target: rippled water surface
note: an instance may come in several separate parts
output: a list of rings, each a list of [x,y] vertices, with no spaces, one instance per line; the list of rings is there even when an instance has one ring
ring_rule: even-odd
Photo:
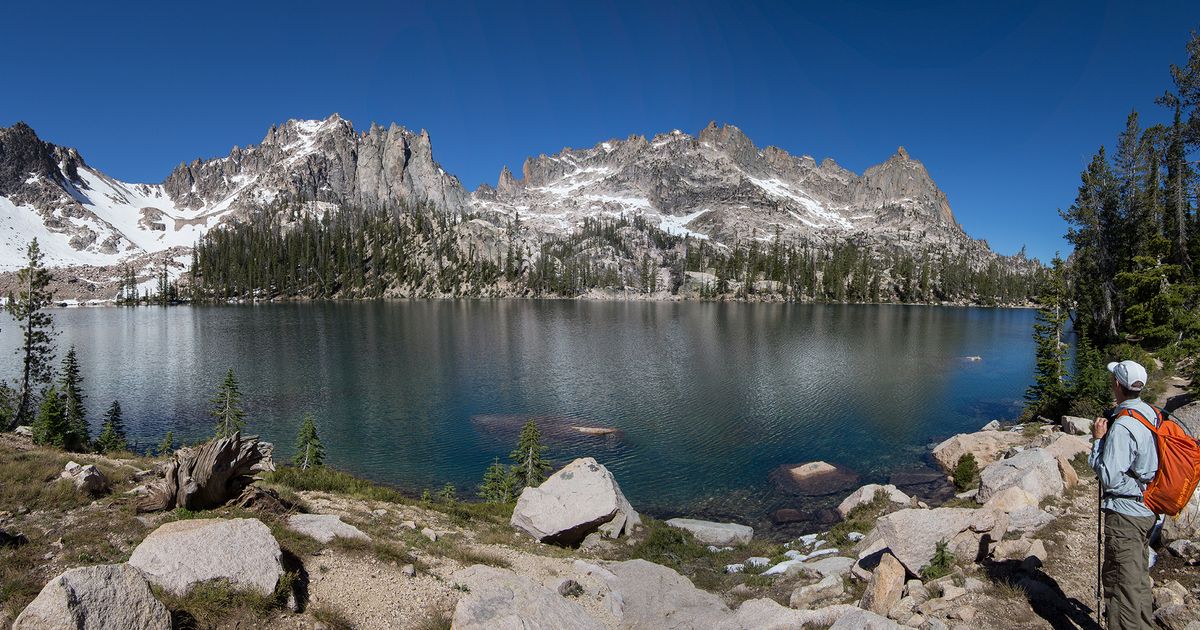
[[[461,493],[475,486],[493,457],[506,458],[522,421],[538,418],[558,462],[590,454],[611,468],[635,507],[661,516],[693,514],[742,520],[765,526],[777,509],[794,508],[810,517],[838,497],[793,496],[773,486],[769,473],[780,466],[821,459],[850,468],[865,482],[886,480],[893,471],[922,467],[930,441],[1014,415],[1032,372],[1031,311],[941,307],[536,301],[432,301],[205,307],[55,310],[60,346],[76,344],[85,370],[93,428],[110,400],[120,398],[132,437],[143,445],[156,444],[169,428],[178,436],[201,438],[211,429],[207,401],[227,368],[233,367],[242,385],[253,431],[276,443],[278,456],[288,455],[303,412],[315,413],[333,465],[414,491],[453,482]],[[0,348],[16,347],[18,331],[7,321],[0,331]],[[16,374],[16,358],[4,350],[0,364],[9,379]],[[616,428],[609,435],[585,435],[573,427]]]

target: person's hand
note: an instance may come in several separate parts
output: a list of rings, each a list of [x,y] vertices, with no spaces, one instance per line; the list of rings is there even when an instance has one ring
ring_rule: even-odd
[[[1101,417],[1097,417],[1094,421],[1092,429],[1092,434],[1094,439],[1101,439],[1106,435],[1108,426],[1108,419]]]

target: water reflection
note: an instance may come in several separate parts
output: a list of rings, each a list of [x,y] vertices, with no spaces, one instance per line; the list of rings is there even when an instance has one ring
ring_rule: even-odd
[[[591,454],[612,468],[635,506],[660,514],[700,513],[765,523],[777,509],[794,508],[812,517],[830,501],[783,496],[767,481],[771,470],[781,465],[822,459],[855,470],[865,481],[884,481],[891,471],[921,464],[930,440],[1013,414],[1032,370],[1031,311],[893,306],[775,305],[545,301],[426,301],[178,308],[57,310],[61,346],[77,345],[86,370],[93,421],[109,400],[120,398],[133,436],[144,444],[156,443],[168,429],[187,439],[208,434],[207,397],[225,370],[232,366],[242,383],[253,426],[287,456],[302,413],[314,411],[335,465],[414,490],[453,482],[463,491],[474,486],[493,457],[505,458],[513,445],[479,423],[485,417],[566,419],[620,430],[620,439],[559,435],[551,455],[559,461]],[[16,347],[17,330],[6,323],[0,331],[2,347]],[[4,353],[0,364],[9,376],[16,373],[15,357]]]

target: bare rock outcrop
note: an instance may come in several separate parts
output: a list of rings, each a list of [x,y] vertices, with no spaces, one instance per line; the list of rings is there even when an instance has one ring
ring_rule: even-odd
[[[574,461],[555,473],[538,487],[526,487],[518,500],[511,519],[511,525],[542,542],[566,545],[578,544],[590,533],[597,531],[606,536],[614,538],[631,533],[640,523],[640,517],[625,498],[612,474],[592,458],[582,458]]]
[[[283,572],[281,549],[267,526],[257,519],[192,519],[166,523],[147,536],[133,551],[128,563],[143,573],[149,581],[176,595],[186,595],[195,584],[222,578],[235,586],[268,595],[273,593]]]
[[[172,626],[170,613],[154,596],[145,577],[130,565],[114,564],[74,568],[50,580],[36,597],[15,620],[12,630],[109,630],[119,628],[146,630],[169,630]]]

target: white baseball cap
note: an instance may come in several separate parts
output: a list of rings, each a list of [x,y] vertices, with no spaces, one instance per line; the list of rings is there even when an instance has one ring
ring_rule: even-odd
[[[1137,362],[1130,360],[1108,363],[1107,370],[1112,373],[1116,379],[1122,386],[1131,391],[1141,391],[1144,387],[1148,379],[1147,370]]]

